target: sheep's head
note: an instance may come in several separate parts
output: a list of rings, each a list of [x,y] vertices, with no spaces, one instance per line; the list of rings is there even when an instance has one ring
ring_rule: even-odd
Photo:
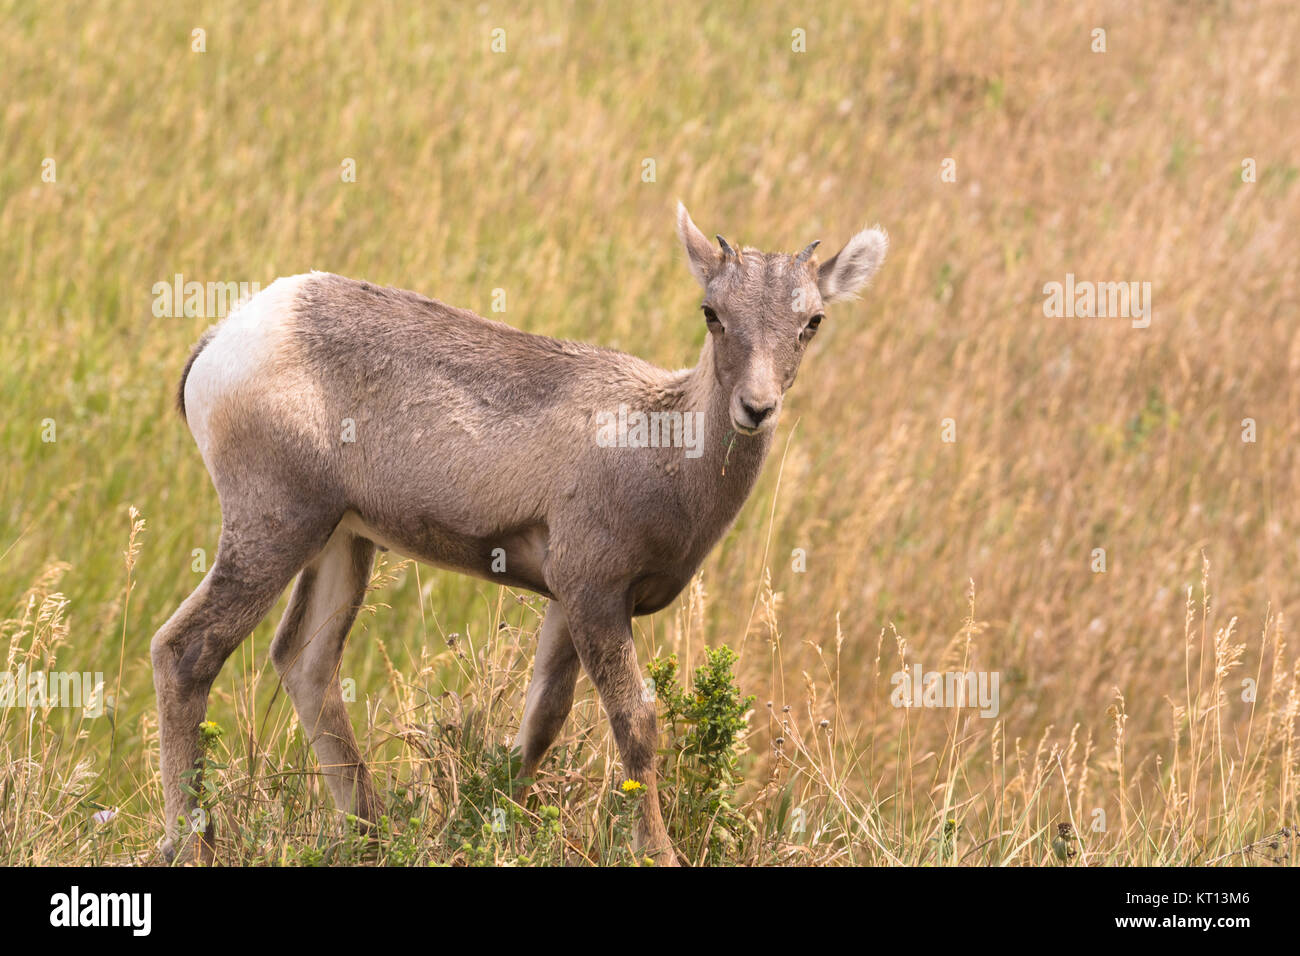
[[[853,297],[867,284],[885,258],[889,240],[880,228],[865,229],[851,238],[840,251],[823,263],[815,258],[816,241],[797,254],[767,253],[751,248],[734,249],[719,235],[716,250],[694,223],[683,204],[678,203],[677,227],[692,273],[705,291],[701,307],[713,342],[714,369],[720,386],[729,392],[731,422],[737,432],[750,435],[775,428],[785,391],[792,385],[806,349],[822,321],[825,306]]]

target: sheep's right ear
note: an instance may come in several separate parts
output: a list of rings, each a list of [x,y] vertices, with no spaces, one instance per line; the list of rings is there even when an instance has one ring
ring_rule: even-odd
[[[706,289],[710,280],[714,275],[720,260],[718,253],[692,220],[684,204],[679,201],[677,207],[677,233],[687,253],[688,266],[699,284]]]

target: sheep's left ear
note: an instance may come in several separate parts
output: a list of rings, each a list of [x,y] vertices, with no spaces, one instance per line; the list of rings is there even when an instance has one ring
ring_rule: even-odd
[[[888,238],[883,230],[877,227],[863,230],[852,237],[838,253],[819,267],[818,274],[819,292],[824,303],[828,304],[853,298],[868,283],[885,259],[888,247]]]

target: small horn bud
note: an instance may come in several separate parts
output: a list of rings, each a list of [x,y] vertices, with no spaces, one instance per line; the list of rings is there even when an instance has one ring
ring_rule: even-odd
[[[797,255],[795,259],[796,263],[806,263],[811,257],[814,251],[820,243],[820,240],[814,240]]]
[[[715,235],[725,256],[739,258],[739,256],[736,252],[721,235]]]

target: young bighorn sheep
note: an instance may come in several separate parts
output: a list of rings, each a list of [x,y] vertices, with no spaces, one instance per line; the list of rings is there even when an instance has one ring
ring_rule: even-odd
[[[616,351],[529,334],[416,294],[321,273],[279,279],[201,338],[185,370],[178,400],[221,500],[222,528],[213,568],[152,640],[166,818],[165,856],[211,858],[212,829],[191,826],[195,806],[182,777],[196,765],[209,690],[223,663],[298,576],[270,653],[338,805],[365,820],[375,820],[382,809],[342,699],[338,668],[345,640],[365,593],[376,547],[543,595],[549,599],[518,734],[523,776],[531,779],[571,709],[580,665],[589,675],[607,712],[627,776],[646,784],[637,827],[638,844],[664,864],[676,863],[661,815],[655,783],[656,715],[639,673],[630,618],[664,608],[682,590],[746,500],[767,454],[781,406],[827,304],[854,296],[880,266],[888,244],[883,231],[864,229],[824,264],[813,259],[814,242],[796,256],[711,245],[679,203],[676,223],[691,271],[702,287],[707,334],[697,367],[672,373]],[[597,440],[597,419],[619,410],[695,414],[703,443],[695,449]]]

